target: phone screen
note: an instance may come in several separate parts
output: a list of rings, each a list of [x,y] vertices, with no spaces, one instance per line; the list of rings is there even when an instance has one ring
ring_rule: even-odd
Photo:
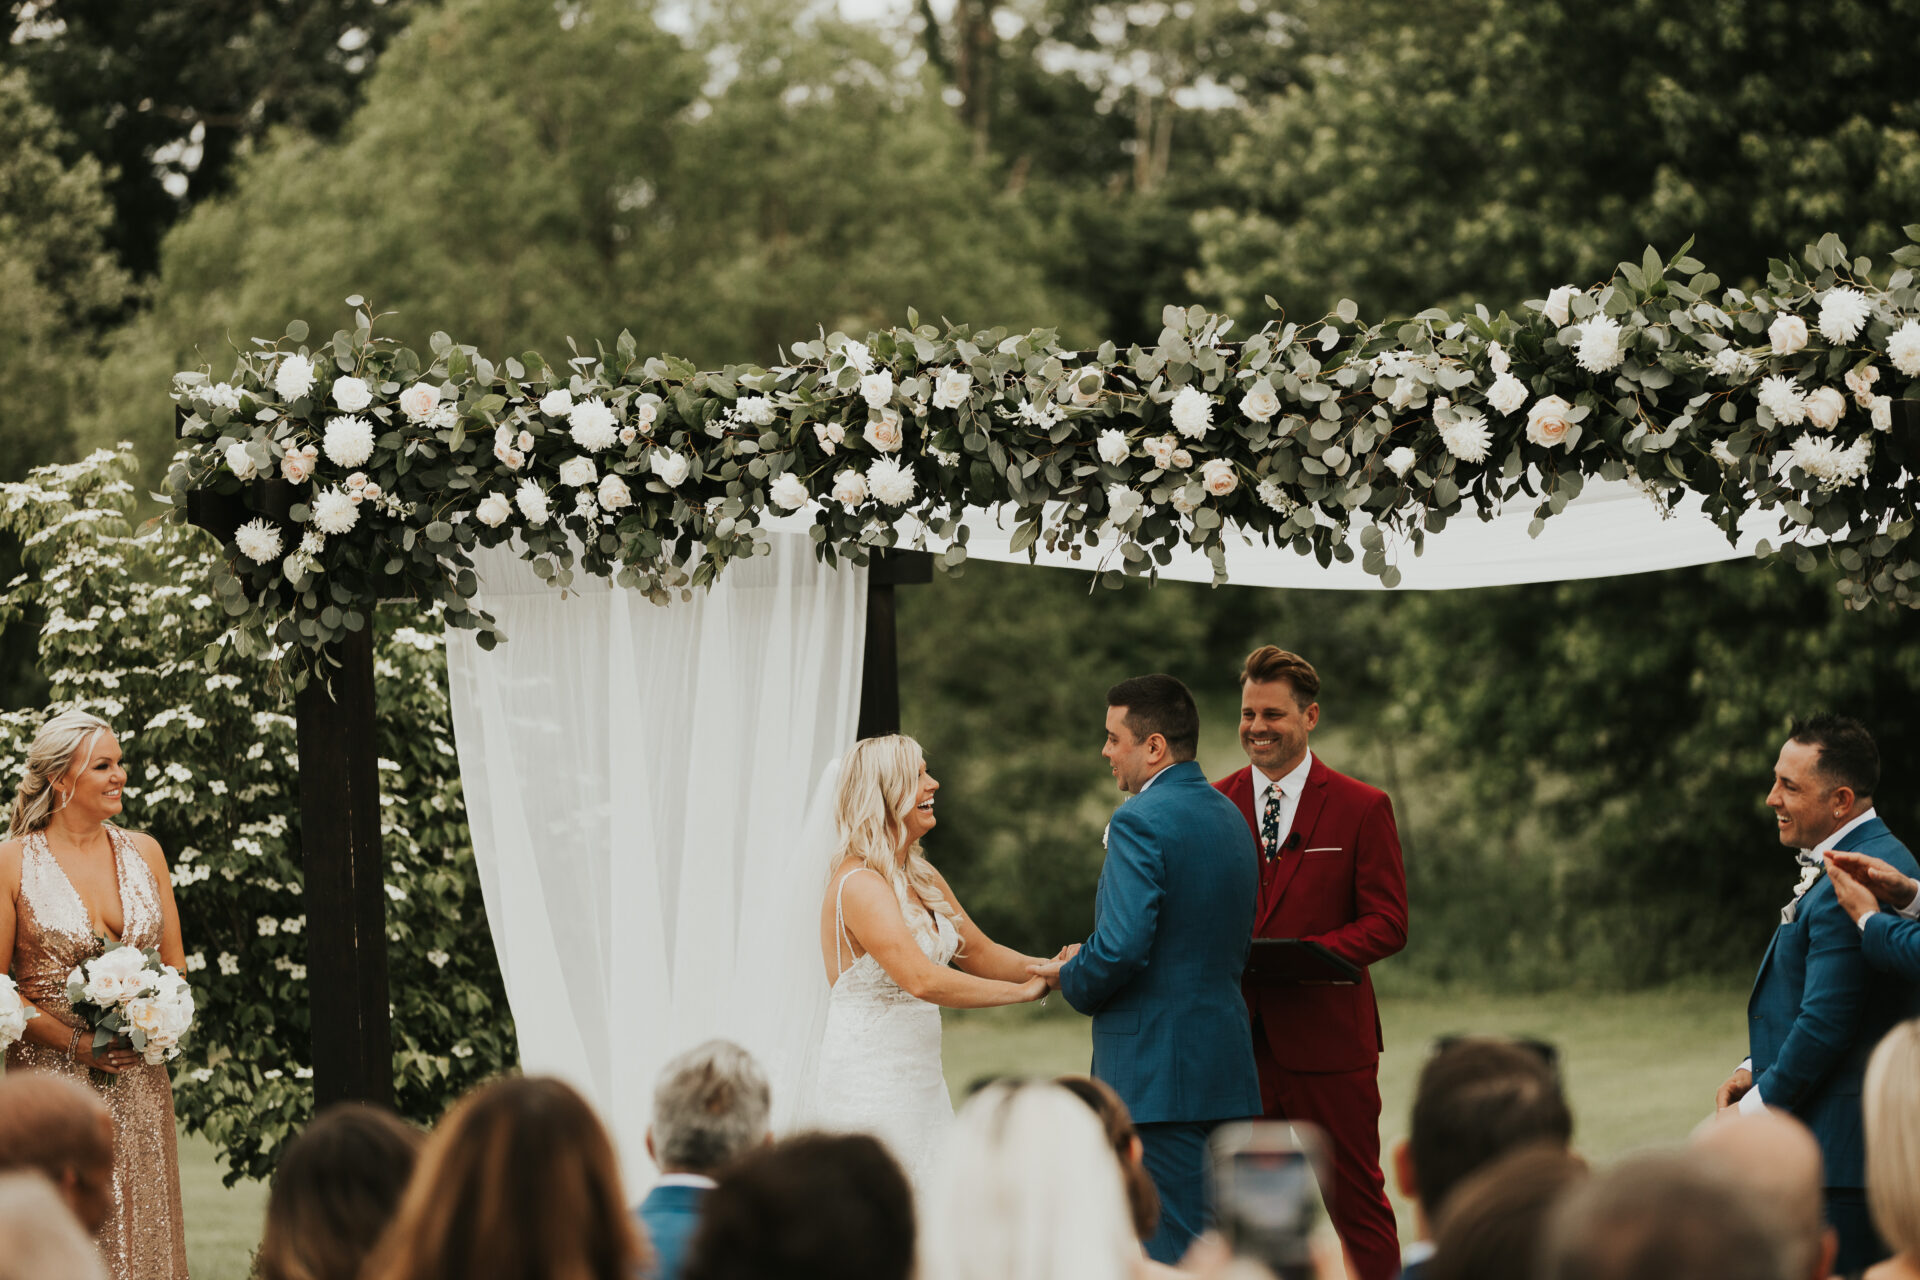
[[[1284,1125],[1237,1125],[1215,1135],[1213,1167],[1214,1205],[1218,1226],[1236,1253],[1260,1260],[1284,1280],[1313,1275],[1311,1240],[1322,1213],[1322,1201],[1311,1151]]]

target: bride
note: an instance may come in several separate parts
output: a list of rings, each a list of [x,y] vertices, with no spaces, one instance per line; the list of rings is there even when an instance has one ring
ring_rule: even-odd
[[[933,800],[940,784],[926,771],[922,750],[912,738],[894,735],[861,740],[845,761],[835,802],[836,852],[820,917],[821,951],[831,989],[810,1118],[820,1128],[869,1132],[884,1140],[918,1186],[923,1182],[953,1114],[942,1071],[940,1007],[976,1008],[1029,1002],[1046,995],[1046,980],[1029,976],[1027,967],[1045,962],[992,942],[965,913],[945,881],[920,852],[920,839],[936,825]]]

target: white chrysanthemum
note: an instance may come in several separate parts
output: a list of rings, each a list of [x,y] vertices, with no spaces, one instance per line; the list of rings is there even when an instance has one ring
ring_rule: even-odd
[[[529,525],[540,526],[547,522],[551,514],[551,504],[548,495],[531,479],[521,481],[514,494],[514,501]]]
[[[805,506],[810,499],[810,493],[804,481],[798,475],[788,472],[775,477],[769,488],[769,500],[784,510],[793,511]]]
[[[1822,430],[1832,430],[1844,415],[1846,407],[1846,397],[1834,387],[1823,386],[1810,391],[1805,398],[1806,417],[1811,424]]]
[[[629,487],[620,475],[610,474],[601,479],[598,489],[598,500],[601,507],[608,511],[616,511],[632,504],[632,495]]]
[[[312,522],[323,534],[336,535],[344,534],[354,529],[359,517],[358,507],[351,495],[338,489],[330,489],[320,493],[313,498],[311,506]]]
[[[1543,314],[1557,327],[1564,328],[1569,322],[1571,302],[1581,291],[1574,286],[1567,285],[1557,287],[1550,291],[1543,306]]]
[[[398,399],[399,406],[410,422],[423,423],[429,420],[439,408],[442,397],[442,387],[424,382],[416,382],[403,390]]]
[[[1101,432],[1097,441],[1097,452],[1102,461],[1112,465],[1122,465],[1130,456],[1131,450],[1124,431],[1118,428],[1109,428]]]
[[[565,461],[559,466],[558,477],[561,484],[577,488],[596,484],[598,479],[597,466],[591,458],[576,456]]]
[[[1871,396],[1869,404],[1871,424],[1876,431],[1890,431],[1892,424],[1891,398],[1885,395]]]
[[[735,403],[734,410],[737,417],[750,425],[763,427],[772,425],[777,417],[777,407],[767,396],[741,396]]]
[[[690,462],[686,456],[676,451],[653,451],[650,457],[650,466],[653,473],[669,488],[675,488],[686,480],[691,471]]]
[[[1528,392],[1526,386],[1512,374],[1503,372],[1497,375],[1488,393],[1488,404],[1504,415],[1510,415],[1526,403]]]
[[[859,388],[861,395],[870,408],[877,409],[885,408],[890,402],[894,393],[894,380],[891,370],[881,370],[864,376],[860,379]]]
[[[1757,368],[1757,363],[1753,357],[1742,350],[1730,346],[1721,349],[1710,359],[1708,367],[1712,373],[1731,382],[1743,380]]]
[[[595,397],[574,404],[569,419],[569,435],[578,446],[591,452],[599,452],[611,447],[618,439],[618,423],[612,410],[601,398]]]
[[[1595,373],[1606,373],[1617,367],[1624,360],[1624,351],[1621,339],[1622,328],[1619,322],[1608,316],[1596,313],[1581,326],[1581,337],[1576,350],[1576,360],[1580,367]]]
[[[933,407],[944,409],[956,409],[965,404],[970,396],[973,381],[971,373],[958,369],[950,369],[941,373],[936,380],[932,398]]]
[[[277,393],[283,400],[292,401],[305,396],[312,390],[316,379],[314,363],[307,357],[297,354],[289,354],[283,357],[275,373],[274,387]]]
[[[1769,411],[1776,423],[1785,426],[1793,426],[1805,421],[1807,416],[1806,397],[1791,378],[1774,374],[1763,379],[1757,393],[1758,402]]]
[[[1270,381],[1263,376],[1248,388],[1240,403],[1240,412],[1251,420],[1263,423],[1270,421],[1280,410],[1281,402]]]
[[[873,497],[881,503],[891,506],[901,506],[911,501],[915,495],[916,480],[911,469],[894,458],[879,458],[870,465],[867,474],[867,483]]]
[[[1393,450],[1385,459],[1385,464],[1396,477],[1404,478],[1417,460],[1417,455],[1411,447],[1402,446]]]
[[[365,381],[357,377],[343,376],[335,379],[332,388],[332,397],[336,406],[346,413],[357,413],[369,406],[372,400],[371,389]]]
[[[1202,390],[1193,386],[1184,386],[1175,396],[1171,404],[1170,415],[1173,426],[1185,437],[1197,440],[1205,437],[1212,424],[1213,399]]]
[[[1808,339],[1808,330],[1805,321],[1797,315],[1783,312],[1777,316],[1768,329],[1770,347],[1774,355],[1782,356],[1795,354],[1806,346]]]
[[[241,552],[254,562],[264,564],[279,558],[283,547],[283,538],[279,528],[265,519],[256,518],[240,526],[235,533],[236,544]]]
[[[1847,286],[1840,286],[1829,290],[1822,299],[1818,322],[1818,328],[1823,338],[1833,345],[1845,345],[1858,337],[1872,313],[1873,305],[1870,299],[1858,290]]]
[[[230,444],[224,452],[224,459],[229,468],[237,478],[243,481],[253,480],[258,474],[260,468],[249,453],[247,443],[243,441]]]
[[[323,439],[323,449],[327,457],[338,466],[359,467],[371,457],[375,443],[375,435],[372,423],[359,415],[341,415],[328,419]]]
[[[1887,353],[1891,362],[1899,372],[1909,377],[1920,376],[1920,321],[1910,319],[1905,321],[1888,336]]]
[[[868,490],[866,481],[857,470],[848,467],[836,474],[831,491],[831,498],[848,507],[856,506],[866,499]]]
[[[1201,478],[1203,486],[1208,494],[1216,498],[1228,496],[1238,488],[1239,481],[1237,473],[1232,462],[1226,459],[1216,458],[1208,461],[1201,467]]]
[[[1864,478],[1870,465],[1872,453],[1871,437],[1861,437],[1843,448],[1829,438],[1804,435],[1792,445],[1788,455],[1791,465],[1796,466],[1820,483],[1820,488],[1829,490],[1856,483]]]
[[[1127,524],[1145,503],[1140,493],[1123,485],[1116,484],[1109,487],[1107,494],[1109,505],[1108,520],[1116,526]]]
[[[475,518],[481,523],[489,527],[496,528],[503,524],[512,514],[512,505],[505,496],[497,493],[491,493],[484,497],[475,507]]]
[[[1458,413],[1454,421],[1437,425],[1443,444],[1452,456],[1464,462],[1475,463],[1484,461],[1489,456],[1492,432],[1484,416],[1474,413],[1463,411]]]

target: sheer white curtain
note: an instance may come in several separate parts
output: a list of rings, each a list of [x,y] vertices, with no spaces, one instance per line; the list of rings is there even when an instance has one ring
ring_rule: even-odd
[[[656,1075],[666,1059],[710,1036],[728,1034],[766,1057],[788,1052],[773,1036],[802,1034],[768,1009],[775,982],[796,977],[767,967],[812,958],[810,994],[826,994],[817,949],[817,911],[828,868],[799,844],[811,792],[823,772],[854,740],[864,634],[866,571],[820,565],[807,538],[775,535],[773,554],[730,565],[715,588],[666,607],[584,575],[567,596],[543,581],[510,549],[479,553],[480,605],[497,617],[509,640],[488,654],[466,633],[448,633],[448,663],[457,749],[482,890],[527,1071],[562,1075],[587,1094],[610,1124],[629,1170],[645,1172],[644,1138]],[[776,1115],[784,1118],[796,1100],[776,1084]]]

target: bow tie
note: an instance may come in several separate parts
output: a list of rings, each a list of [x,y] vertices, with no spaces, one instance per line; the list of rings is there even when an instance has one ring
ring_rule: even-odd
[[[1796,852],[1796,860],[1800,866],[1805,867],[1824,868],[1824,855],[1811,850],[1803,849]]]

